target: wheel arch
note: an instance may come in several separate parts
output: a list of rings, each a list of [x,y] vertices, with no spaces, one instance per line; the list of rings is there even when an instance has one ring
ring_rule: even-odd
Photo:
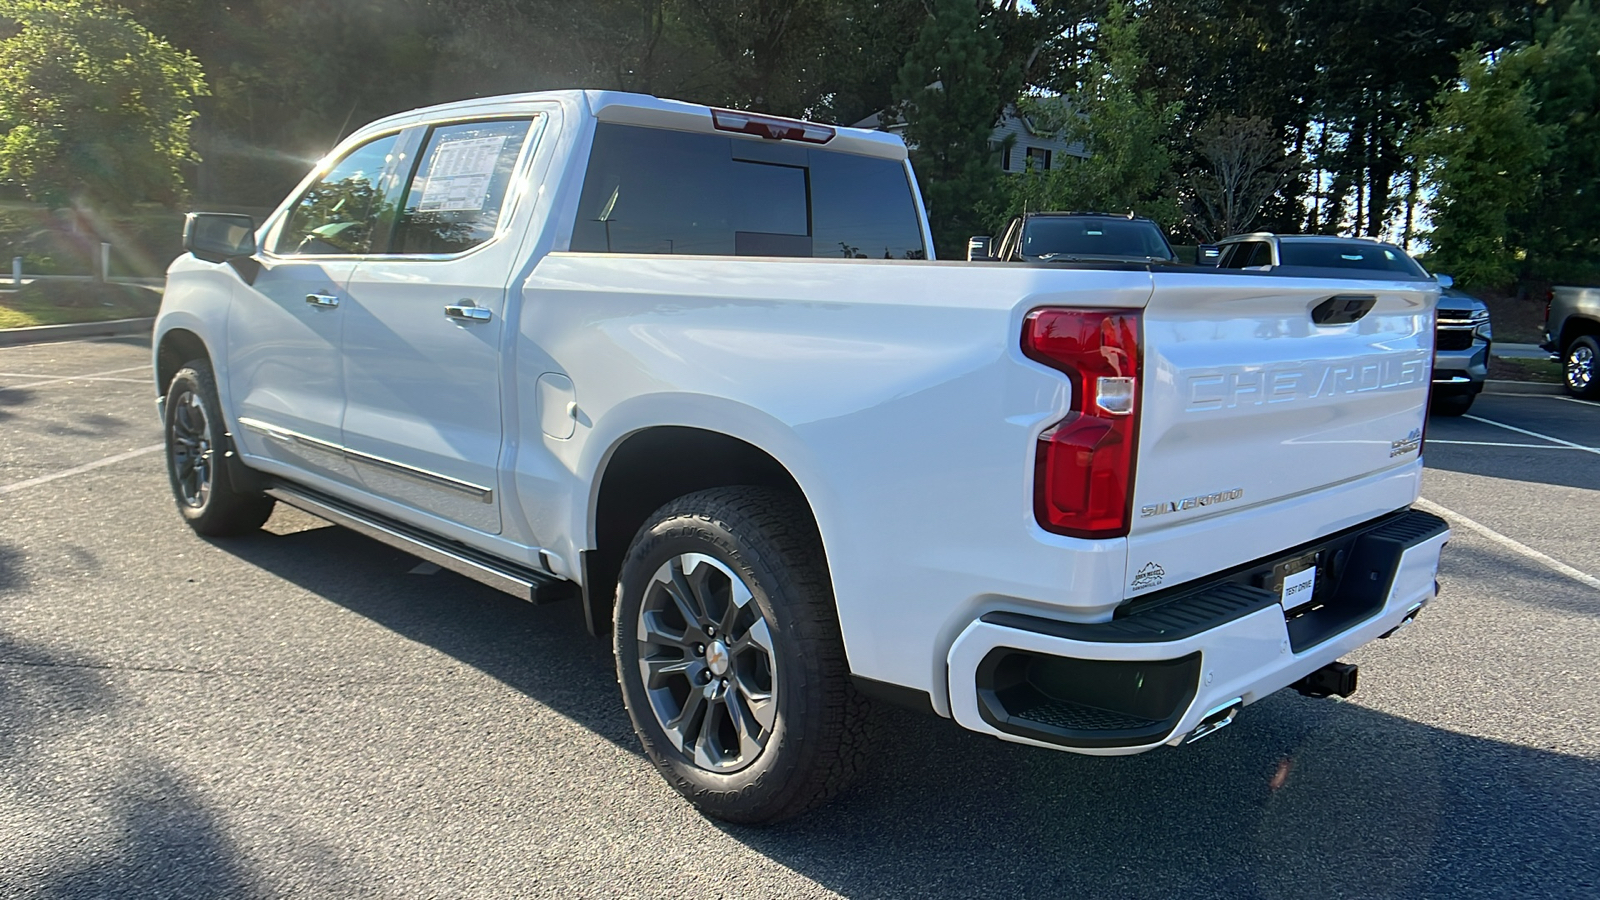
[[[1593,319],[1585,316],[1573,315],[1567,317],[1566,321],[1562,323],[1562,330],[1557,342],[1558,353],[1564,356],[1569,346],[1581,336],[1591,336],[1600,339],[1600,320]]]
[[[211,363],[212,359],[207,343],[195,332],[185,327],[174,327],[162,334],[157,345],[155,356],[156,382],[158,393],[163,395],[177,373],[187,361],[202,357]]]
[[[771,453],[744,439],[711,429],[678,425],[658,425],[637,430],[623,437],[607,456],[596,476],[592,505],[593,549],[582,551],[584,613],[589,630],[596,635],[606,634],[610,624],[616,584],[623,558],[636,532],[654,511],[674,499],[699,490],[736,485],[767,486],[793,493],[802,503],[816,528],[816,512],[795,475]]]

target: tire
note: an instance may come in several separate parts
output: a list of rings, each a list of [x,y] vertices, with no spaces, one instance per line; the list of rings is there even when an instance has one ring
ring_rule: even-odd
[[[871,740],[871,706],[851,683],[820,538],[804,503],[790,494],[764,488],[728,487],[692,493],[667,504],[646,521],[627,552],[619,581],[614,621],[614,648],[624,703],[646,754],[669,783],[706,816],[742,824],[771,823],[806,812],[839,794],[863,768]]]
[[[257,530],[270,516],[276,501],[262,494],[235,489],[223,457],[229,445],[210,362],[200,358],[186,363],[169,384],[164,405],[164,430],[168,478],[181,516],[197,534],[213,537],[235,536]]]
[[[1465,392],[1437,395],[1433,397],[1430,412],[1435,415],[1454,417],[1463,415],[1469,411],[1475,399],[1475,394]]]
[[[1587,399],[1600,399],[1600,342],[1593,336],[1585,335],[1577,338],[1563,351],[1562,362],[1565,388],[1571,396]]]

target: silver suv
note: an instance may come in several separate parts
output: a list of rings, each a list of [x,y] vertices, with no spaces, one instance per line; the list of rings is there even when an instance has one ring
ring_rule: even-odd
[[[1280,272],[1284,274],[1327,274],[1352,275],[1351,269],[1396,272],[1426,276],[1427,272],[1398,246],[1370,239],[1312,235],[1283,235],[1255,233],[1228,237],[1218,243],[1218,268]],[[1438,282],[1444,289],[1437,304],[1437,323],[1431,411],[1452,416],[1467,412],[1486,381],[1492,335],[1488,308],[1482,301],[1453,289],[1450,275],[1437,275]]]

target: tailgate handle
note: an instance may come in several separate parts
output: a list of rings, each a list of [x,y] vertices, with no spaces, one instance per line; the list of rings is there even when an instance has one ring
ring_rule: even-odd
[[[1335,295],[1323,301],[1312,309],[1311,316],[1314,323],[1320,326],[1332,326],[1352,323],[1364,317],[1375,305],[1376,297],[1372,295]]]

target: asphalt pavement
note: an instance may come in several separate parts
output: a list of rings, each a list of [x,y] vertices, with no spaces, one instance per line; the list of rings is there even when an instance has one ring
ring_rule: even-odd
[[[1347,703],[1277,694],[1245,710],[1234,725],[1194,745],[1127,758],[1099,759],[1009,745],[907,712],[888,711],[877,765],[848,796],[805,818],[761,831],[704,820],[665,786],[636,748],[603,642],[587,637],[576,603],[533,607],[298,512],[281,509],[257,537],[202,541],[179,521],[165,480],[144,341],[112,340],[0,348],[0,897],[1230,897],[1600,897],[1600,406],[1551,396],[1482,396],[1467,417],[1429,422],[1424,498],[1454,519],[1437,601],[1411,627],[1348,658],[1361,665],[1361,690]]]

